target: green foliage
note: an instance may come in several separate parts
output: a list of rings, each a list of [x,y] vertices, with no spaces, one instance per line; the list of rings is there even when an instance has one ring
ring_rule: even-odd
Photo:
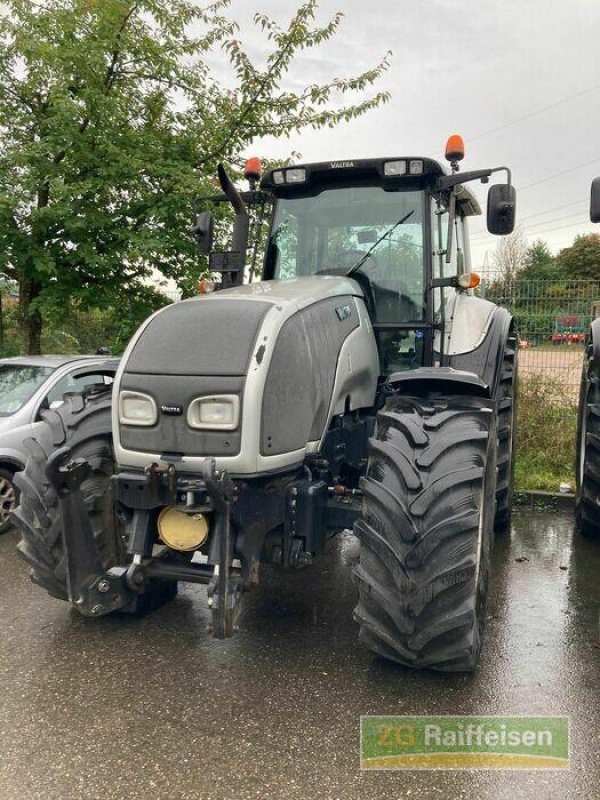
[[[108,306],[149,277],[154,269],[181,282],[200,271],[188,229],[193,195],[213,193],[217,161],[239,161],[240,154],[258,135],[288,136],[307,127],[333,126],[363,114],[387,100],[387,93],[370,91],[387,66],[388,58],[361,74],[308,86],[294,94],[284,88],[285,78],[303,52],[324,45],[339,30],[340,13],[323,25],[316,24],[317,0],[304,0],[288,24],[282,26],[264,14],[256,14],[255,23],[264,34],[269,55],[258,64],[237,37],[237,25],[228,15],[229,0],[218,0],[205,7],[187,0],[5,0],[0,27],[0,270],[18,280],[28,351],[38,351],[45,309],[77,303],[81,309]],[[208,63],[222,49],[232,68],[231,87],[219,84]]]
[[[546,242],[539,239],[528,247],[525,257],[524,265],[517,275],[518,280],[523,281],[541,280],[552,281],[561,279],[561,271]]]
[[[600,280],[526,279],[521,272],[514,281],[507,282],[496,280],[485,287],[485,298],[505,307],[514,315],[517,332],[531,344],[550,343],[552,334],[559,329],[561,318],[573,317],[580,321],[573,327],[585,330],[591,321],[592,304],[600,295]]]
[[[574,468],[577,415],[577,407],[564,403],[565,386],[558,380],[540,373],[532,373],[520,377],[517,411],[515,485],[516,490],[543,490],[556,492],[562,481],[575,485]]]
[[[1,295],[2,307],[2,319],[0,343],[0,358],[16,356],[23,352],[20,325],[20,317],[18,307],[15,303],[10,303],[4,290]]]
[[[557,262],[562,274],[567,278],[578,279],[598,280],[600,276],[600,234],[578,235],[571,246],[560,251],[557,257]]]
[[[555,319],[555,315],[552,311],[539,313],[533,313],[527,308],[521,309],[515,307],[512,311],[515,322],[515,326],[521,338],[527,339],[530,344],[541,343],[536,341],[537,337],[545,336],[549,342],[554,327]]]
[[[164,296],[147,287],[140,286],[132,289],[118,301],[105,307],[88,307],[74,299],[63,307],[46,304],[43,309],[42,351],[46,353],[61,354],[94,354],[99,346],[107,346],[112,354],[117,355],[122,353],[132,335],[143,321],[152,313],[170,301]],[[0,344],[0,358],[14,356],[23,352],[21,317],[18,305],[3,303],[2,338]]]

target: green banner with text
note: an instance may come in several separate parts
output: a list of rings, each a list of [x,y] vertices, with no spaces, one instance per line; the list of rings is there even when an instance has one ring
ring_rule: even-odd
[[[559,769],[569,768],[569,723],[567,717],[439,716],[362,716],[361,721],[361,768],[368,769]]]

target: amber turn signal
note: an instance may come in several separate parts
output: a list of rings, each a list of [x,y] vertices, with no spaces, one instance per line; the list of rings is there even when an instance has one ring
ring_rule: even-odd
[[[211,293],[215,291],[215,285],[213,281],[209,279],[204,279],[199,282],[198,287],[198,294],[207,294]]]
[[[481,281],[480,277],[477,273],[473,272],[467,272],[457,277],[457,284],[459,288],[464,289],[473,289],[480,285]]]

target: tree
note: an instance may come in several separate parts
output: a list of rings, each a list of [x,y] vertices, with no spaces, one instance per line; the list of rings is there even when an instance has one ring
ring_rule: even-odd
[[[578,235],[571,246],[560,251],[557,257],[557,263],[562,276],[566,278],[584,280],[600,280],[600,234]]]
[[[522,232],[518,228],[513,233],[500,239],[495,253],[493,259],[500,280],[506,283],[510,283],[514,282],[518,273],[525,267],[527,252],[527,244]]]
[[[559,267],[546,242],[542,240],[538,240],[529,246],[526,252],[524,260],[524,265],[518,273],[518,277],[519,281],[527,281],[540,280],[549,281],[560,280],[561,276],[561,272]]]
[[[39,352],[44,308],[76,300],[81,307],[118,302],[133,288],[148,279],[154,269],[178,280],[196,268],[194,249],[188,234],[191,198],[214,191],[213,177],[219,160],[233,161],[259,135],[287,136],[308,127],[332,126],[363,114],[389,99],[387,93],[371,89],[388,65],[388,54],[372,69],[350,78],[335,78],[295,93],[286,89],[286,75],[304,51],[324,44],[337,33],[343,15],[337,14],[324,25],[316,24],[317,0],[304,0],[286,26],[261,13],[254,19],[270,51],[262,65],[253,60],[236,37],[237,24],[227,16],[230,0],[216,0],[205,8],[190,0],[5,0],[0,25],[0,270],[18,280],[27,352]],[[232,66],[232,87],[223,86],[211,71],[208,58],[221,47]]]

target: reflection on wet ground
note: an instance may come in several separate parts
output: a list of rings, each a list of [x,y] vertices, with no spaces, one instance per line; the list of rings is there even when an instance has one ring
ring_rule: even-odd
[[[116,617],[88,621],[29,583],[26,568],[15,555],[16,532],[0,537],[0,799],[7,800],[94,798],[186,798],[286,800],[296,798],[470,798],[502,800],[600,797],[600,704],[598,696],[600,657],[600,544],[575,535],[571,515],[527,510],[515,514],[512,534],[498,537],[482,665],[474,676],[416,673],[378,660],[358,646],[352,615],[355,593],[349,569],[357,557],[357,541],[349,534],[337,537],[327,557],[306,571],[289,575],[266,569],[262,586],[247,598],[239,635],[226,643],[209,640],[206,635],[207,601],[204,587],[185,586],[176,600],[142,621]],[[368,714],[569,714],[571,721],[571,770],[567,772],[361,772],[358,765],[359,715]]]

